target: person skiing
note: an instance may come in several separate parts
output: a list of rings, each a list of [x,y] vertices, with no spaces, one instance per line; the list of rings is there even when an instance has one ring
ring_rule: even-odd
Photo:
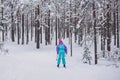
[[[67,67],[66,66],[65,53],[67,54],[67,48],[61,39],[60,41],[59,39],[59,43],[56,48],[57,52],[58,59],[57,60],[57,67],[59,67],[61,60],[62,58],[62,61],[63,67]]]

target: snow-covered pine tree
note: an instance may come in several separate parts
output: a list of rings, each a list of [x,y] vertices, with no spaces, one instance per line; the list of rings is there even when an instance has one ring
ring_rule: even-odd
[[[6,49],[4,48],[4,44],[2,40],[1,35],[0,37],[0,56],[3,52],[4,54],[8,53],[8,49]],[[2,34],[1,33],[3,30],[2,26],[0,26],[0,34]]]
[[[4,43],[0,40],[0,56],[2,54],[6,55],[8,53],[8,49],[4,48]],[[1,39],[1,38],[0,38]]]
[[[0,55],[2,52],[3,44],[0,40]]]
[[[88,47],[86,45],[84,48],[83,59],[82,58],[83,62],[83,63],[87,63],[91,64],[91,60],[92,58],[90,54],[92,53],[90,52]]]
[[[3,44],[1,40],[1,35],[0,38],[0,53],[1,55],[2,51]],[[2,26],[0,26],[0,35],[3,30]]]

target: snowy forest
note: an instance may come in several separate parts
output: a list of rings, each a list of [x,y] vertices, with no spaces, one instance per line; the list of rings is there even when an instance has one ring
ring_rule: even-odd
[[[22,46],[27,46],[31,44],[31,42],[35,45],[31,47],[34,48],[39,51],[43,48],[43,44],[45,49],[47,45],[48,47],[53,44],[54,48],[58,44],[58,40],[62,39],[62,40],[67,42],[69,50],[69,54],[68,54],[71,58],[75,56],[75,52],[83,55],[81,59],[83,63],[92,64],[96,65],[99,64],[99,59],[109,60],[110,61],[119,64],[115,64],[117,68],[119,68],[120,60],[120,0],[0,0],[0,55],[2,59],[3,55],[4,54],[8,54],[8,52],[10,56],[10,50],[8,47],[8,43],[14,43],[16,47],[21,45]],[[23,79],[18,79],[14,78],[16,79],[8,79],[11,80],[25,80]],[[75,45],[80,49],[75,49],[74,45]],[[7,79],[2,79],[5,80],[9,80]],[[105,80],[109,80],[107,79],[102,79]],[[113,79],[116,80],[120,80],[118,79]],[[79,79],[75,79],[73,80],[77,80]],[[88,79],[84,79],[82,80],[86,80]],[[65,80],[64,77],[63,80]],[[55,48],[54,51],[56,50]],[[29,79],[24,79],[27,80]],[[32,79],[35,80],[37,79]],[[58,80],[60,79],[55,79]],[[91,79],[94,80],[96,79]]]
[[[23,44],[29,44],[29,41],[34,41],[36,45],[36,48],[40,48],[40,44],[43,44],[50,45],[53,39],[54,36],[55,38],[55,42],[56,46],[57,44],[58,39],[62,39],[69,38],[69,40],[71,48],[71,57],[72,55],[72,43],[75,43],[81,46],[85,44],[85,50],[89,49],[90,45],[94,46],[94,52],[96,60],[95,59],[95,64],[97,64],[97,47],[99,46],[101,53],[99,54],[103,55],[100,57],[113,56],[113,53],[118,54],[118,59],[120,59],[120,35],[119,37],[120,32],[119,23],[120,23],[119,16],[120,4],[119,0],[68,0],[31,0],[27,1],[15,0],[1,0],[0,4],[0,36],[1,44],[7,40],[11,40],[12,42],[16,42],[18,45]],[[97,45],[97,41],[98,41],[102,44]],[[43,39],[44,37],[44,41],[43,43]],[[92,41],[92,43],[89,42]],[[44,35],[45,37],[42,36]]]

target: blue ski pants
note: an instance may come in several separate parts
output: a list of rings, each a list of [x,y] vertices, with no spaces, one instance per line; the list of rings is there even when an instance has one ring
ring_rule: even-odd
[[[64,51],[60,51],[58,55],[57,64],[60,64],[61,62],[62,59],[62,63],[63,65],[66,64],[65,57],[65,52]]]

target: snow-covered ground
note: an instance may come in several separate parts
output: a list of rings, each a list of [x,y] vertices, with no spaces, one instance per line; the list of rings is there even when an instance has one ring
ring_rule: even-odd
[[[48,46],[42,45],[40,49],[36,49],[35,47],[36,45],[31,42],[29,45],[16,45],[16,43],[6,43],[6,45],[5,45],[9,50],[9,54],[3,55],[2,53],[0,56],[0,80],[120,80],[120,65],[117,64],[117,68],[114,64],[114,63],[100,60],[97,65],[92,64],[92,65],[82,63],[81,58],[82,60],[82,56],[81,54],[82,48],[74,44],[73,47],[73,55],[74,56],[70,57],[69,47],[68,48],[68,55],[66,55],[67,67],[65,68],[64,69],[61,63],[60,68],[57,68],[56,65],[56,49],[55,45],[50,45]],[[68,44],[66,43],[67,46],[69,46]]]

